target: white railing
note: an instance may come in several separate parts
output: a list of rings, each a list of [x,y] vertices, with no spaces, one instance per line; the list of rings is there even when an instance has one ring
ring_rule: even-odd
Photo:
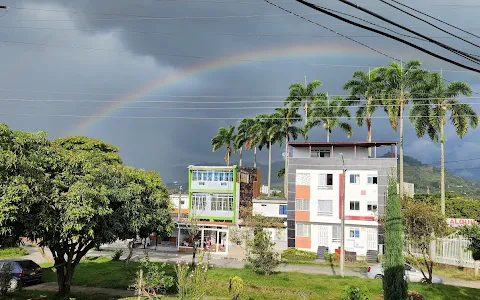
[[[469,240],[461,236],[452,235],[452,236],[437,239],[431,243],[430,250],[432,254],[434,262],[447,265],[451,265],[461,267],[474,268],[474,261],[472,257],[471,251],[466,251],[466,249],[470,243]],[[422,252],[418,249],[416,249],[410,245],[406,245],[405,252],[413,254],[415,256],[421,256]]]

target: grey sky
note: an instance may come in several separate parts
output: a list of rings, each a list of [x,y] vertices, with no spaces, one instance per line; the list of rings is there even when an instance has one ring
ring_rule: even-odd
[[[69,100],[64,102],[1,101],[3,121],[15,128],[31,131],[47,130],[52,138],[72,134],[82,134],[103,139],[120,147],[125,162],[136,167],[159,170],[166,183],[178,179],[178,166],[208,161],[221,161],[223,153],[211,153],[210,140],[220,126],[235,125],[236,120],[145,119],[141,117],[166,117],[241,118],[272,110],[264,108],[281,105],[283,98],[248,98],[287,95],[289,84],[317,79],[324,83],[322,90],[332,95],[345,94],[341,87],[356,69],[348,66],[375,66],[390,63],[389,59],[321,28],[277,9],[260,1],[247,0],[237,1],[232,0],[190,1],[76,0],[4,0],[1,4],[13,6],[0,20],[0,49],[4,72],[0,72],[0,98],[43,100]],[[323,15],[314,15],[314,11],[290,0],[277,0],[279,5],[345,34],[371,46],[391,56],[405,60],[420,59],[428,69],[443,69],[446,80],[466,80],[480,93],[478,75],[465,72],[451,72],[460,69],[397,43]],[[197,72],[138,97],[138,101],[158,100],[179,101],[235,101],[278,100],[278,103],[218,104],[180,103],[131,103],[110,115],[118,118],[106,118],[80,133],[74,131],[85,119],[77,116],[95,116],[107,103],[83,101],[118,101],[122,97],[108,94],[128,94],[155,80],[194,68],[221,57],[239,57],[248,51],[250,62],[232,61],[225,66]],[[475,19],[480,9],[475,1],[461,1],[452,6],[441,6],[452,1],[435,1],[437,6],[426,6],[432,1],[418,0],[409,4],[463,28],[477,32]],[[447,126],[446,161],[474,158],[480,140],[472,130],[461,140],[456,137],[451,126]],[[416,140],[412,126],[407,123],[405,145],[406,153],[428,163],[437,163],[439,155],[438,146],[426,139]],[[366,1],[369,8],[431,36],[446,37],[443,33],[433,30],[426,25],[394,11],[377,1]],[[373,140],[397,140],[397,135],[384,119],[374,119]],[[356,15],[377,23],[382,23],[334,0],[313,2]],[[475,54],[479,49],[449,38],[440,40]],[[454,169],[480,167],[480,159],[447,165]],[[300,49],[318,47],[329,51],[281,51],[294,44]],[[356,127],[352,140],[365,140],[365,130]],[[310,136],[310,140],[326,139],[319,127]],[[477,169],[455,170],[469,177],[479,173]],[[257,107],[253,109],[208,110],[204,108],[238,107]],[[346,139],[342,132],[334,132],[333,141]],[[274,151],[274,161],[281,160],[281,148]],[[421,44],[440,53],[446,53],[431,45]],[[267,54],[275,50],[283,54],[274,56]],[[271,49],[266,55],[259,55],[263,49]],[[266,153],[261,153],[260,160],[266,160]],[[378,111],[376,117],[382,117],[384,112]],[[234,18],[228,16],[251,16]]]

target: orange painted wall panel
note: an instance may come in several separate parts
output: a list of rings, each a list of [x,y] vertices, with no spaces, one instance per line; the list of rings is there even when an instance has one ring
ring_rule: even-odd
[[[296,185],[295,198],[298,199],[310,199],[310,186]]]
[[[295,239],[295,247],[298,248],[310,249],[311,247],[311,238],[309,237],[298,237],[298,235]]]
[[[310,220],[310,211],[295,211],[295,221],[304,221],[309,222]]]

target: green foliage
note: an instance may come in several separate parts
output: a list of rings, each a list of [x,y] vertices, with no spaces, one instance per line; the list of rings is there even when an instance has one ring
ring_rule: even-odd
[[[286,248],[282,253],[282,259],[289,260],[308,261],[312,261],[316,259],[316,253],[314,252],[307,251],[301,250],[294,248]]]
[[[161,294],[165,294],[169,288],[171,288],[174,284],[174,277],[166,275],[167,263],[155,263],[151,262],[148,255],[140,262],[140,267],[137,273],[137,277],[134,287],[138,295],[145,297],[149,299],[159,299]]]
[[[207,278],[208,264],[204,264],[200,263],[191,268],[189,264],[185,262],[177,263],[175,267],[177,278],[178,296],[180,300],[201,300],[205,298],[207,291],[208,287],[207,282]]]
[[[238,276],[233,276],[235,277],[230,278],[229,291],[232,297],[232,300],[239,300],[240,298],[241,291],[243,290],[244,286],[243,280]]]
[[[23,256],[28,255],[28,251],[25,249],[21,247],[12,247],[10,248],[0,248],[0,259],[15,258]]]
[[[476,224],[472,224],[474,225],[466,225],[459,228],[459,233],[470,241],[470,243],[466,249],[464,250],[468,250],[472,252],[472,258],[475,260],[480,260],[480,225]]]
[[[407,300],[425,300],[425,298],[419,293],[415,291],[408,291],[408,293]]]
[[[339,260],[339,254],[335,253],[331,253],[327,252],[325,254],[325,261],[329,263],[331,265],[333,265],[334,262]]]
[[[346,293],[347,295],[342,299],[347,300],[369,300],[368,296],[367,298],[368,289],[364,287],[361,288],[357,287],[350,287],[346,289]]]
[[[433,259],[433,255],[430,251],[430,246],[431,242],[448,234],[448,227],[445,216],[441,215],[440,207],[436,206],[424,201],[416,201],[408,200],[403,203],[404,234],[407,244],[421,251],[423,258],[423,263],[420,263],[417,259],[416,267],[420,269],[426,281],[431,283],[434,264]],[[429,273],[425,274],[425,269]]]
[[[385,251],[385,260],[383,264],[384,272],[383,282],[384,294],[384,299],[393,300],[404,300],[407,295],[407,283],[404,277],[403,238],[402,218],[401,207],[397,191],[397,185],[394,177],[390,176],[388,179],[388,190],[386,208],[386,213],[384,227]]]
[[[247,243],[246,260],[252,267],[254,271],[260,274],[270,275],[274,270],[281,262],[279,254],[274,251],[273,247],[275,243],[271,241],[270,237],[268,233],[264,231],[259,231],[255,236],[253,240]]]
[[[223,127],[219,128],[217,135],[213,137],[211,141],[212,147],[212,151],[215,152],[224,146],[226,147],[226,151],[225,156],[224,158],[227,166],[229,165],[230,161],[230,157],[232,153],[233,148],[235,141],[235,136],[234,132],[236,127],[232,125],[227,128]]]
[[[122,256],[124,252],[123,249],[116,249],[114,252],[113,256],[112,254],[112,260],[117,261],[119,261],[121,256]]]

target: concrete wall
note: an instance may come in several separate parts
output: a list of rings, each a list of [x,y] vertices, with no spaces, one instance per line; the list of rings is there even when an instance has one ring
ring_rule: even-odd
[[[253,213],[256,214],[260,214],[267,217],[286,218],[287,215],[280,215],[280,206],[283,205],[287,206],[287,201],[279,201],[259,200],[254,200],[253,205]]]

